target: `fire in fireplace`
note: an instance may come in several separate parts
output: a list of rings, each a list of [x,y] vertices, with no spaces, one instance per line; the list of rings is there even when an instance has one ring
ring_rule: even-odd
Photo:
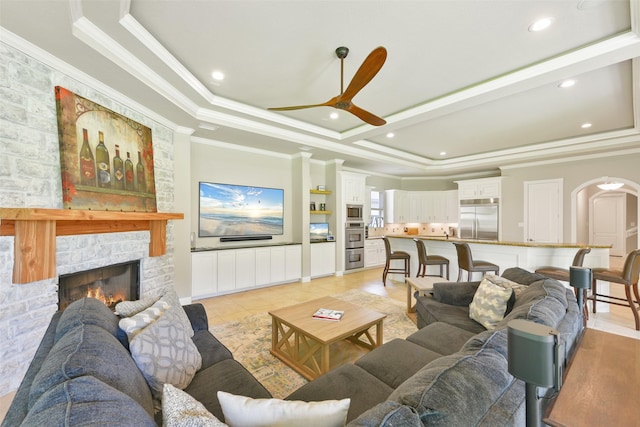
[[[139,298],[139,272],[140,260],[130,262],[64,275],[59,276],[58,306],[59,310],[63,310],[74,301],[87,297],[97,298],[106,304],[110,309],[115,310],[115,306],[118,302],[126,300],[135,300]]]

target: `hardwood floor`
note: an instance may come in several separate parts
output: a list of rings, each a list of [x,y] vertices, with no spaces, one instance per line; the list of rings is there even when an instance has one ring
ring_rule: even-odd
[[[389,274],[386,287],[382,285],[382,268],[377,268],[351,273],[338,277],[330,276],[314,279],[306,283],[298,282],[199,300],[206,309],[210,325],[221,324],[259,313],[263,313],[273,309],[284,307],[324,296],[333,295],[353,289],[357,289],[387,297],[406,303],[406,286],[402,275]],[[601,310],[594,315],[589,304],[590,316],[588,323],[588,327],[634,338],[640,339],[640,331],[635,331],[633,316],[629,308],[606,304],[603,308],[606,312]],[[611,268],[620,268],[624,260],[619,257],[611,257]],[[623,287],[612,285],[612,293],[623,295]]]

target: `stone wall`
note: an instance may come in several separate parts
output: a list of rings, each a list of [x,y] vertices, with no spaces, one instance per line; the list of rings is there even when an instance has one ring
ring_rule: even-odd
[[[145,125],[152,129],[157,207],[159,212],[172,212],[174,187],[173,130],[113,100],[109,95],[44,64],[9,45],[0,42],[0,207],[25,207],[62,208],[60,165],[54,87],[61,86]],[[51,316],[57,309],[57,278],[26,284],[12,284],[13,252],[14,237],[0,237],[0,396],[10,393],[18,387],[43,335]],[[57,251],[57,274],[65,274],[141,258],[141,295],[146,296],[159,293],[164,288],[172,285],[174,273],[172,224],[170,220],[167,232],[167,254],[160,257],[148,258],[149,232],[137,232],[58,237],[56,241]]]

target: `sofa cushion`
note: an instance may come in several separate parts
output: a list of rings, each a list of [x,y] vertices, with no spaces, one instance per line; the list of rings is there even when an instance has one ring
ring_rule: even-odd
[[[456,306],[443,303],[437,301],[433,298],[429,296],[422,296],[417,299],[416,307],[418,319],[418,327],[421,328],[432,323],[439,322],[446,323],[475,333],[487,330],[483,326],[474,320],[469,318],[469,306]]]
[[[463,282],[459,283],[455,282],[442,282],[433,284],[433,298],[439,302],[450,305],[468,307],[472,301],[480,282]]]
[[[364,369],[394,389],[420,369],[433,360],[442,356],[440,354],[403,339],[394,339],[366,354],[356,361],[355,364]]]
[[[120,391],[91,376],[83,376],[68,380],[51,388],[36,401],[30,410],[22,425],[27,426],[70,426],[95,425],[155,427],[155,422],[148,412],[133,399]]]
[[[348,426],[353,427],[424,427],[416,410],[410,406],[402,405],[393,401],[385,401],[366,411],[357,418],[349,423]]]
[[[469,317],[488,329],[493,329],[504,317],[507,310],[508,303],[514,294],[513,289],[507,289],[501,286],[495,284],[489,280],[482,280],[475,294],[472,302],[469,307]]]
[[[164,384],[162,401],[163,427],[228,427],[227,424],[223,423],[207,410],[204,405],[185,392],[176,388],[170,384]]]
[[[530,284],[524,292],[517,298],[512,311],[495,327],[500,328],[505,327],[510,320],[517,319],[522,319],[529,320],[555,328],[564,317],[567,312],[568,305],[567,296],[567,289],[559,282],[553,279],[544,278]]]
[[[432,362],[400,386],[387,399],[414,407],[426,426],[476,425],[491,408],[494,403],[512,383],[513,378],[508,372],[507,359],[493,347],[500,346],[501,333],[493,333],[477,351],[470,350],[462,351],[452,355],[442,357]],[[495,338],[499,342],[492,342]]]
[[[504,271],[501,276],[504,278],[523,285],[529,285],[537,281],[545,279],[546,277],[542,275],[535,273],[529,271],[519,267],[513,267],[505,270]]]
[[[225,359],[232,359],[233,357],[232,353],[214,336],[206,330],[197,330],[192,338],[192,339],[200,354],[202,359],[202,364],[200,369],[205,369]]]
[[[165,312],[154,322],[137,334],[130,342],[131,355],[150,387],[154,396],[160,401],[164,383],[169,383],[181,389],[187,387],[201,366],[202,360],[200,353],[180,321],[175,311],[169,309]]]
[[[271,394],[265,389],[263,385],[250,374],[247,369],[234,359],[225,359],[205,369],[200,370],[193,379],[189,386],[183,390],[192,396],[201,403],[215,416],[224,422],[224,417],[217,396],[217,391],[225,391],[229,393],[242,395],[254,398],[272,398]]]
[[[437,322],[428,325],[407,337],[406,340],[443,355],[447,355],[452,354],[460,350],[461,348],[476,333],[442,322]]]
[[[149,414],[153,415],[153,408],[150,391],[143,377],[129,354],[113,335],[98,326],[88,324],[75,327],[64,335],[53,347],[41,367],[33,382],[29,397],[29,408],[33,407],[43,394],[57,385],[78,377],[91,376],[124,393],[140,404]]]
[[[55,341],[59,340],[61,337],[74,328],[80,325],[94,325],[102,328],[114,336],[117,336],[118,324],[118,317],[102,302],[93,298],[83,298],[72,303],[64,310],[59,320],[56,330]]]
[[[391,393],[393,389],[374,376],[358,366],[351,364],[345,364],[327,373],[304,385],[285,398],[288,400],[317,401],[350,398],[351,400],[347,421],[354,419],[360,414],[386,399]]]
[[[345,425],[350,399],[334,400],[315,402],[289,401],[278,399],[254,399],[219,391],[217,395],[222,407],[226,423],[231,427],[268,427],[272,426],[287,427],[298,427],[302,426],[317,427],[341,427]]]

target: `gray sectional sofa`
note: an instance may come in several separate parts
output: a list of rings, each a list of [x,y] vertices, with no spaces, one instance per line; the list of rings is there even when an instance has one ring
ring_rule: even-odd
[[[350,398],[351,403],[347,419],[349,426],[410,426],[525,425],[525,384],[508,374],[506,325],[511,319],[525,318],[560,330],[565,361],[571,355],[582,329],[582,322],[573,292],[554,280],[515,268],[504,271],[503,277],[529,286],[512,303],[509,313],[494,330],[487,330],[469,318],[468,308],[479,282],[436,284],[433,296],[419,297],[417,305],[419,330],[405,339],[395,339],[372,351],[353,363],[344,365],[297,389],[286,399],[310,401]],[[140,426],[160,424],[162,417],[154,416],[151,393],[127,350],[127,339],[118,339],[118,317],[95,300],[87,299],[71,304],[63,313],[55,314],[2,425],[78,425],[88,420],[97,423]],[[206,313],[200,304],[184,306],[195,332],[193,339],[202,356],[202,366],[185,391],[203,403],[218,419],[225,420],[215,393],[219,390],[255,398],[271,398],[269,393],[208,330]]]

